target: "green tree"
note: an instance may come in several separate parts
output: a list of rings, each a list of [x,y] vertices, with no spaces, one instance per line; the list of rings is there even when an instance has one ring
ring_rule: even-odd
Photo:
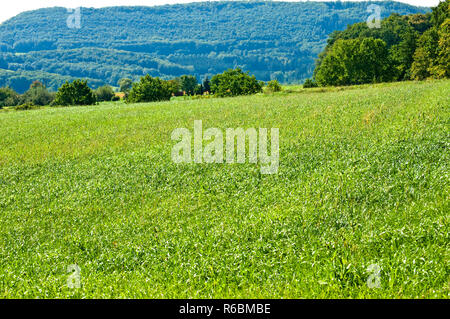
[[[313,88],[318,87],[318,84],[312,79],[306,79],[303,85],[303,88]]]
[[[215,75],[211,80],[211,90],[216,96],[221,97],[244,95],[249,95],[257,93],[262,92],[263,83],[257,81],[254,75],[250,76],[247,71],[245,74],[240,68],[235,69],[230,69],[221,74]]]
[[[211,83],[208,77],[209,76],[206,76],[203,81],[202,86],[202,93],[208,92],[209,94],[211,91]]]
[[[119,80],[118,84],[120,88],[120,92],[126,93],[130,91],[132,87],[133,83],[134,82],[130,79],[128,78],[124,78],[120,80]]]
[[[438,6],[434,7],[431,14],[431,21],[435,27],[439,27],[444,23],[446,19],[450,19],[450,0],[447,0],[440,2]]]
[[[172,96],[173,95],[179,95],[180,91],[180,84],[178,80],[179,79],[172,79],[167,81],[167,85]]]
[[[434,73],[440,78],[450,78],[450,18],[445,20],[443,24],[440,26],[439,35],[439,47],[440,49],[438,55],[438,61],[437,66],[434,70]]]
[[[52,103],[55,98],[55,94],[54,93],[50,93],[44,85],[40,82],[36,81],[31,84],[31,85],[29,90],[23,94],[22,98],[24,103],[30,103],[34,105],[42,106],[49,105]]]
[[[425,31],[419,39],[417,48],[414,54],[414,61],[411,68],[411,78],[417,80],[422,80],[428,78],[444,78],[450,76],[449,65],[450,67],[449,56],[450,44],[449,35],[450,31],[449,27],[450,13],[450,0],[446,0],[433,9],[431,15],[431,21],[433,25],[429,30]]]
[[[76,80],[71,83],[67,82],[60,87],[52,104],[55,105],[65,106],[78,105],[94,105],[96,102],[96,97],[94,93],[87,84],[87,81],[80,80]]]
[[[268,82],[267,87],[271,92],[278,92],[282,91],[282,88],[280,84],[277,80],[272,80]]]
[[[107,85],[106,85],[98,88],[95,92],[97,99],[97,101],[111,101],[115,94],[111,86]]]
[[[2,108],[6,106],[16,106],[16,105],[20,104],[21,100],[19,94],[12,89],[8,87],[4,87],[6,88],[0,88],[0,108]]]
[[[389,60],[387,47],[385,42],[379,39],[369,38],[357,38],[359,39],[339,40],[335,42],[323,60],[316,74],[316,79],[319,85],[326,86],[350,85],[355,84],[374,83],[392,80],[392,66]]]
[[[170,100],[172,94],[170,86],[167,81],[162,80],[159,78],[154,78],[149,75],[145,75],[147,76],[142,77],[138,83],[134,83],[132,88],[127,98],[127,102],[134,103],[159,101]]]
[[[432,76],[433,69],[437,61],[439,50],[438,43],[439,45],[439,34],[437,30],[433,27],[425,32],[418,40],[418,47],[415,52],[413,56],[414,61],[411,68],[411,78],[415,80],[422,80],[428,78]]]
[[[179,84],[181,91],[185,92],[185,94],[189,95],[193,95],[197,92],[198,82],[196,77],[191,75],[182,75],[179,79]]]

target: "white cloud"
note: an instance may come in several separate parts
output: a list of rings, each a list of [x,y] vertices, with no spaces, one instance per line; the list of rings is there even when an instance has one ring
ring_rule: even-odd
[[[2,1],[0,12],[0,23],[24,11],[32,10],[40,8],[58,6],[71,8],[83,6],[84,7],[97,7],[114,6],[137,5],[151,6],[165,4],[197,2],[202,0],[47,0],[43,1],[29,0],[15,0],[11,2],[7,1]],[[400,0],[398,1],[419,6],[436,6],[439,2],[439,0]],[[294,0],[283,0],[286,1],[296,1]],[[364,1],[362,0],[352,0],[355,1]]]

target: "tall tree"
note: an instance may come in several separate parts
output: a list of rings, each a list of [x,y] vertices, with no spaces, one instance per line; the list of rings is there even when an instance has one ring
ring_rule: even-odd
[[[349,85],[356,84],[373,83],[392,80],[393,75],[392,66],[389,60],[387,47],[385,42],[379,39],[369,38],[357,38],[359,39],[339,40],[335,42],[323,60],[317,72],[316,77],[317,82],[322,86],[337,85]]]

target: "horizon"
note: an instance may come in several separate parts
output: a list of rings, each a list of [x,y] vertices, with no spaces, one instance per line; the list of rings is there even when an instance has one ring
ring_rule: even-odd
[[[46,1],[47,5],[42,5],[34,3],[32,4],[25,0],[16,0],[13,6],[3,8],[0,12],[0,24],[24,12],[45,8],[54,7],[64,7],[68,8],[83,7],[89,7],[98,8],[122,6],[145,6],[149,7],[163,5],[186,4],[196,2],[209,2],[204,0],[140,0],[91,0],[87,1],[75,0],[52,0]],[[421,7],[432,7],[437,5],[442,0],[396,0],[393,2],[399,2]],[[279,2],[305,2],[308,0],[273,0]],[[310,0],[308,1],[321,2],[335,2],[339,0]],[[342,1],[363,2],[368,2],[371,0],[344,0]],[[211,0],[214,1],[222,1],[220,0]],[[384,1],[382,0],[374,0],[377,1]]]

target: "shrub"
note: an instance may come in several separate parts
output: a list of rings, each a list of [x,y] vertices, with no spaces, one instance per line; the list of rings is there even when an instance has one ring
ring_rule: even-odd
[[[120,97],[116,95],[114,95],[111,100],[111,101],[115,102],[120,101]]]
[[[60,87],[52,104],[53,105],[67,106],[74,105],[94,105],[96,102],[96,97],[93,91],[87,86],[87,81],[80,80],[76,80],[71,83],[67,82]]]
[[[256,80],[255,76],[250,76],[247,71],[245,74],[241,69],[238,68],[234,70],[230,69],[221,74],[215,75],[211,80],[211,90],[216,96],[221,97],[232,96],[245,95],[249,95],[257,93],[262,92],[263,83]]]
[[[51,104],[55,98],[55,94],[54,93],[50,93],[45,86],[41,83],[37,81],[36,81],[31,85],[29,90],[23,94],[23,102],[28,103],[33,103],[31,104],[42,106]]]
[[[0,108],[7,106],[15,106],[19,104],[21,99],[20,100],[20,95],[12,89],[8,87],[4,88],[0,88]]]
[[[102,101],[111,101],[115,94],[113,90],[110,85],[104,85],[106,86],[99,87],[95,92],[97,99],[97,101],[101,102]]]
[[[313,88],[318,87],[318,84],[312,79],[306,79],[303,85],[303,88]]]
[[[36,105],[35,105],[31,102],[26,102],[26,103],[19,105],[17,105],[14,109],[17,111],[21,111],[37,109],[40,107]]]
[[[127,102],[132,103],[163,101],[170,100],[172,93],[168,83],[164,81],[159,78],[153,78],[149,75],[145,75],[147,76],[141,78],[140,82],[134,84],[127,98]]]
[[[277,80],[271,80],[273,81],[269,81],[267,85],[269,91],[274,92],[278,92],[282,91],[282,87],[281,86]]]

